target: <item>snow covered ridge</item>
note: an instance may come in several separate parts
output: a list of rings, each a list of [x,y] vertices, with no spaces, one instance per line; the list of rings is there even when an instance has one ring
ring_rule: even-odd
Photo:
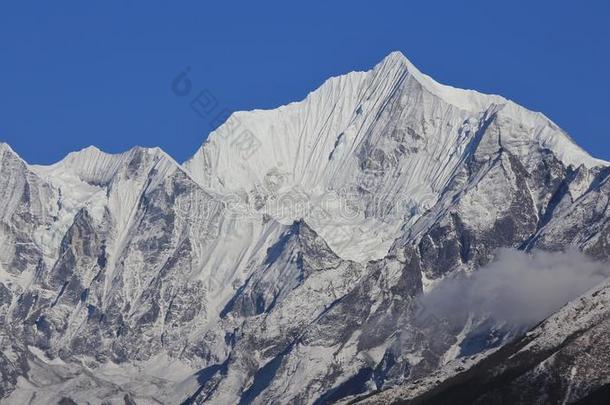
[[[401,202],[409,206],[411,223],[438,200],[439,195],[451,180],[458,165],[470,154],[477,139],[477,132],[487,119],[505,120],[514,129],[501,134],[502,139],[493,140],[491,153],[500,146],[527,158],[534,149],[550,149],[567,165],[593,167],[607,163],[590,157],[553,123],[541,114],[531,112],[499,96],[491,96],[441,85],[417,70],[402,54],[394,52],[368,72],[355,72],[330,79],[303,100],[272,110],[258,110],[234,113],[226,123],[211,134],[206,143],[183,166],[198,183],[220,193],[235,192],[264,206],[276,189],[282,189],[284,194],[306,194],[309,201],[324,200],[327,194],[335,192],[340,195],[346,190],[356,190],[361,205],[377,207],[383,205],[391,208]],[[366,218],[346,224],[355,244],[364,244],[374,229],[376,247],[370,246],[363,250],[344,249],[335,244],[333,227],[312,225],[345,259],[368,260],[382,258],[401,230],[386,223],[377,215],[368,213]],[[241,131],[248,131],[259,141],[246,160],[236,153],[232,141]]]
[[[461,367],[520,333],[503,317],[489,315],[498,305],[477,306],[485,311],[471,311],[480,296],[469,290],[473,303],[450,325],[435,318],[424,319],[416,311],[422,295],[432,301],[449,285],[448,308],[461,293],[461,285],[442,281],[486,270],[501,249],[562,251],[575,249],[601,261],[610,258],[610,171],[606,162],[592,158],[544,116],[526,110],[502,98],[444,86],[419,72],[405,57],[395,52],[369,71],[332,78],[303,100],[273,110],[238,112],[216,130],[188,162],[179,164],[158,148],[136,148],[114,156],[92,147],[73,153],[52,166],[28,165],[5,144],[0,144],[0,396],[8,403],[106,402],[167,403],[328,403],[424,379],[454,366]],[[470,288],[495,288],[507,273],[500,271],[497,278],[465,276]],[[244,130],[256,137],[257,147],[247,153],[233,143]],[[509,289],[510,296],[539,296],[529,281],[527,289]],[[541,274],[556,281],[552,265]],[[517,272],[510,280],[530,280]]]

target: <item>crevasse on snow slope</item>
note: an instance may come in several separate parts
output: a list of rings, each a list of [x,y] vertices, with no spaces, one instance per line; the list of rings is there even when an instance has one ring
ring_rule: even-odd
[[[454,359],[481,334],[502,332],[505,341],[517,332],[474,318],[457,329],[416,316],[416,297],[445,276],[476,269],[492,260],[497,247],[561,249],[572,245],[598,258],[608,258],[606,162],[590,157],[550,120],[501,97],[443,86],[417,70],[403,55],[394,52],[369,72],[356,72],[330,79],[304,100],[269,111],[238,112],[216,130],[190,160],[181,166],[159,149],[136,148],[114,156],[89,147],[51,166],[29,166],[5,144],[0,145],[0,242],[1,396],[9,403],[134,401],[138,403],[327,403],[425,377]],[[244,130],[256,137],[260,146],[243,157],[235,144]]]

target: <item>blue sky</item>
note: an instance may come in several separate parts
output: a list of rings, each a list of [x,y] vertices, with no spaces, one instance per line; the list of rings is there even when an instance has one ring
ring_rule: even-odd
[[[445,84],[503,95],[531,109],[543,112],[571,134],[576,141],[595,156],[610,160],[610,1],[519,1],[503,2],[477,1],[309,1],[300,3],[275,0],[263,1],[191,1],[171,2],[126,0],[101,2],[62,1],[52,2],[3,2],[0,8],[0,139],[7,142],[30,163],[54,163],[69,152],[93,144],[108,152],[120,152],[136,145],[161,147],[181,162],[195,152],[210,131],[210,122],[193,113],[186,100],[171,93],[172,78],[189,65],[194,89],[209,89],[223,108],[234,110],[270,108],[300,99],[332,75],[370,68],[392,50],[401,50],[419,69]]]

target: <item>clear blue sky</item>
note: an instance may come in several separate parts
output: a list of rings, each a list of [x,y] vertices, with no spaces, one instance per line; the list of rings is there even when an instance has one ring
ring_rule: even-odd
[[[209,88],[223,106],[232,110],[273,107],[300,99],[332,75],[370,68],[392,50],[400,50],[421,70],[443,83],[503,95],[533,110],[542,111],[571,134],[576,141],[597,157],[610,158],[610,1],[449,1],[278,1],[186,1],[174,2],[124,0],[97,2],[70,1],[34,2],[25,1],[3,2],[0,8],[0,139],[7,142],[30,163],[53,163],[70,151],[93,144],[108,152],[119,152],[136,145],[161,147],[181,162],[196,151],[209,132],[209,121],[194,114],[187,102],[171,93],[170,82],[184,67],[190,66],[194,90]]]

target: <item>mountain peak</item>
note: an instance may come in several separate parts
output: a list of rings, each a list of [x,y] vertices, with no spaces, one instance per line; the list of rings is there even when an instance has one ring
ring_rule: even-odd
[[[446,102],[459,108],[468,111],[477,112],[486,110],[493,104],[504,104],[509,101],[502,96],[486,94],[473,90],[457,88],[440,83],[428,75],[420,71],[404,54],[399,51],[393,51],[382,60],[373,70],[377,72],[383,71],[388,72],[405,71],[422,86],[425,90]]]
[[[416,81],[429,93],[449,104],[470,113],[482,113],[495,112],[518,122],[530,128],[529,136],[543,148],[551,149],[565,164],[577,166],[583,164],[588,167],[592,167],[600,165],[609,165],[606,161],[592,157],[575,143],[568,134],[563,131],[545,115],[539,112],[531,111],[510,100],[498,95],[486,94],[473,90],[462,89],[439,83],[431,77],[423,73],[406,57],[400,51],[394,51],[384,58],[373,70],[381,74],[394,75],[398,72],[406,73]],[[520,139],[516,143],[522,143],[524,139]]]
[[[8,152],[14,155],[17,155],[15,151],[11,148],[9,144],[4,142],[0,142],[0,152]]]
[[[11,159],[21,162],[24,165],[28,165],[25,161],[18,153],[13,150],[9,144],[4,142],[0,142],[0,160],[6,157],[7,156]]]
[[[179,169],[180,167],[173,159],[158,147],[150,148],[136,146],[124,152],[114,154],[105,152],[94,146],[89,146],[78,151],[70,153],[61,160],[51,165],[35,165],[31,166],[37,173],[52,177],[76,176],[82,181],[93,184],[105,184],[109,182],[121,168],[127,165],[134,167],[138,167],[142,161],[149,165],[154,165],[158,163],[163,167],[167,169]]]
[[[408,66],[413,64],[409,61],[409,60],[402,52],[398,51],[392,51],[386,57],[385,56],[381,62],[381,63],[390,64],[402,64]]]

